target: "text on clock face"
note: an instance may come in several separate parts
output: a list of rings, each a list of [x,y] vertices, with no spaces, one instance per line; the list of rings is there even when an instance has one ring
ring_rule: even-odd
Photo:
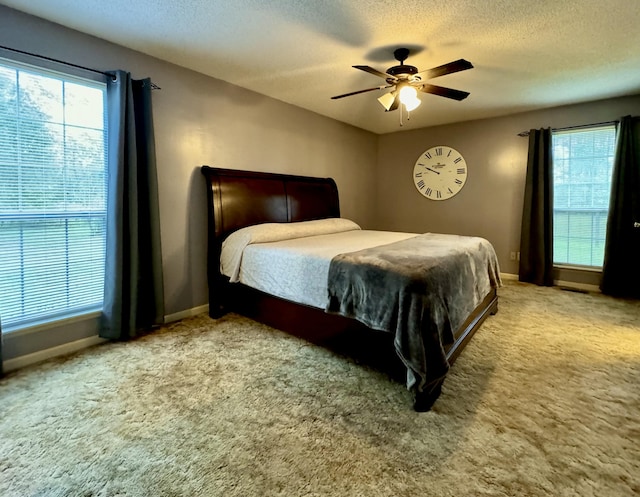
[[[438,164],[433,164],[432,167],[426,165],[422,163],[418,163],[418,165],[423,167],[427,170],[435,173],[440,175],[440,172],[431,168],[434,167],[439,169],[442,168],[446,167],[446,165],[437,163]],[[461,175],[466,174],[466,168],[464,167],[459,167],[456,169],[456,173]],[[418,174],[417,172],[416,175]]]

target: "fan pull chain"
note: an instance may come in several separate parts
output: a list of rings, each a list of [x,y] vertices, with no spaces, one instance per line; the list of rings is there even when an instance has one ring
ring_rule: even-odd
[[[402,118],[403,112],[402,112],[404,107],[403,104],[400,104],[399,108],[400,112],[400,125],[402,128],[403,124],[403,120]],[[410,112],[411,111],[407,110],[407,115],[406,120],[409,121],[410,119]]]

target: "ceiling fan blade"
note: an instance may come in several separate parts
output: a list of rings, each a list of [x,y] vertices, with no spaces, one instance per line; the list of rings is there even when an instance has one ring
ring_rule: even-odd
[[[371,91],[384,89],[392,87],[387,85],[382,85],[384,86],[379,86],[362,90],[352,92],[336,96],[331,97],[331,99],[338,99],[354,95]]]
[[[470,62],[464,59],[461,59],[430,69],[417,73],[417,76],[419,76],[423,79],[431,79],[453,73],[470,69],[474,67]]]
[[[427,84],[423,84],[419,89],[423,92],[460,101],[468,97],[470,93],[463,91],[433,85]]]
[[[373,68],[369,66],[359,65],[354,65],[352,67],[369,73],[382,78],[386,80],[386,79],[391,78],[394,80],[398,79],[396,77],[386,73],[384,73]]]

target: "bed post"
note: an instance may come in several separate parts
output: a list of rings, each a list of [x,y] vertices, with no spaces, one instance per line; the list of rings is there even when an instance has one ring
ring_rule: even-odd
[[[220,188],[218,176],[213,174],[213,170],[207,166],[203,166],[200,171],[206,179],[208,210],[207,208],[208,230],[207,269],[207,275],[209,291],[209,316],[213,318],[218,318],[226,313],[224,298],[224,288],[227,283],[225,277],[221,274],[219,265],[212,262],[220,260],[221,243],[218,237],[216,227],[220,225],[220,219],[216,219],[216,216],[220,216]]]

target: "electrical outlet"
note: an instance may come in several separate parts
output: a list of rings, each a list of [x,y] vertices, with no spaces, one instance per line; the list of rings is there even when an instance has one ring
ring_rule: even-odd
[[[513,252],[513,250],[510,254],[510,259],[512,260],[516,260],[516,252]]]

